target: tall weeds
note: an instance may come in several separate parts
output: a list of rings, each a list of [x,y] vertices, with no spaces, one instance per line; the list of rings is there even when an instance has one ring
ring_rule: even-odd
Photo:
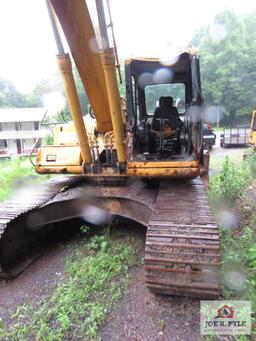
[[[233,201],[237,196],[242,195],[247,186],[252,180],[256,172],[256,157],[255,152],[250,151],[248,156],[246,160],[242,161],[239,166],[235,165],[229,158],[227,155],[224,162],[223,167],[219,175],[211,179],[211,188],[210,197],[214,199],[223,199]]]

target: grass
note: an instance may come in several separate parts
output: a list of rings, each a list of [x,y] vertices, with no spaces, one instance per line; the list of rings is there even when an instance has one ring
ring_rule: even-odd
[[[223,127],[213,127],[213,132],[223,132]]]
[[[252,305],[253,312],[256,312],[256,231],[255,227],[256,223],[256,215],[254,212],[247,221],[246,225],[234,230],[229,229],[224,226],[220,227],[221,235],[222,265],[221,275],[223,287],[223,293],[224,299],[245,300],[250,300]],[[238,197],[242,198],[247,193],[247,189],[254,179],[256,172],[256,157],[255,152],[250,151],[247,160],[237,165],[227,157],[224,162],[223,167],[219,175],[211,178],[211,185],[210,198],[212,203],[225,203],[225,201],[231,202],[234,206]],[[249,339],[245,336],[239,336],[235,339],[241,341]],[[256,336],[256,328],[253,327],[252,335]],[[215,340],[214,337],[205,340]],[[255,325],[255,316],[252,321]]]
[[[120,300],[122,293],[128,285],[130,277],[128,269],[140,262],[135,249],[139,242],[127,233],[116,232],[109,237],[107,234],[93,237],[87,242],[85,241],[71,252],[66,263],[66,276],[63,281],[59,284],[51,296],[37,303],[36,307],[28,304],[18,308],[16,313],[12,316],[13,321],[12,325],[8,327],[4,326],[3,321],[0,325],[0,338],[4,340],[59,340],[76,339],[93,340],[97,339],[97,329],[104,322],[109,311],[114,302]]]
[[[244,226],[238,233],[238,231],[234,231],[224,228],[221,229],[222,264],[222,276],[224,287],[224,297],[227,299],[236,298],[251,301],[253,311],[256,311],[256,250],[254,226]],[[236,277],[236,282],[229,283],[229,274],[234,271],[237,275]]]
[[[0,340],[56,340],[75,339],[94,340],[98,338],[97,333],[99,326],[103,324],[110,309],[114,302],[119,301],[130,280],[128,269],[139,262],[136,252],[136,242],[130,235],[114,233],[110,239],[107,234],[93,237],[89,240],[85,240],[75,249],[70,251],[65,268],[66,275],[49,297],[38,302],[34,306],[30,303],[18,308],[12,318],[13,323],[7,327],[0,318]],[[246,225],[237,230],[231,230],[221,226],[222,270],[223,292],[225,299],[250,299],[254,312],[256,308],[256,251],[255,236],[256,214],[253,214]],[[245,194],[247,187],[252,181],[256,173],[256,156],[252,151],[245,162],[235,163],[230,158],[226,157],[220,174],[211,179],[211,188],[210,197],[212,201],[220,202],[226,200],[234,202],[237,197]],[[0,163],[0,201],[6,198],[11,194],[12,184],[15,180],[27,177],[38,178],[28,160],[18,160],[12,161],[4,161]],[[228,285],[229,279],[227,275],[232,270],[246,279],[239,288]],[[84,226],[81,231],[86,234],[89,227]],[[248,340],[246,337],[236,337],[240,341]],[[213,337],[206,340],[214,340]],[[255,335],[256,330],[252,329]]]
[[[1,160],[0,163],[0,201],[6,200],[12,193],[17,184],[27,183],[27,181],[40,181],[49,178],[49,175],[40,175],[36,173],[34,168],[30,163],[29,159],[25,158],[19,158],[12,160]]]
[[[11,318],[12,324],[7,326],[0,318],[0,340],[58,340],[82,338],[86,340],[97,339],[97,328],[105,321],[107,314],[114,302],[120,299],[130,280],[130,276],[127,270],[139,262],[136,250],[139,241],[128,234],[115,232],[110,238],[107,234],[99,236],[95,236],[90,239],[84,239],[82,243],[74,249],[70,250],[65,267],[65,276],[49,297],[34,304],[29,302],[18,308]],[[28,159],[17,159],[0,162],[0,201],[8,199],[17,183],[25,183],[29,180],[36,181],[44,180],[46,176],[36,174]],[[88,232],[88,226],[82,226],[81,231],[85,236]]]
[[[256,306],[256,253],[255,232],[253,223],[255,219],[254,217],[251,222],[252,225],[246,226],[237,231],[233,231],[222,227],[220,230],[222,261],[221,275],[223,291],[222,290],[224,300],[246,300],[251,301],[253,315],[252,320],[252,333],[251,337],[249,336],[238,335],[233,337],[232,340],[241,341],[256,340],[256,320],[255,316]],[[217,336],[206,336],[203,341],[218,341],[221,339]],[[229,340],[227,337],[225,340]]]
[[[249,185],[253,178],[256,173],[256,157],[255,152],[251,150],[248,154],[246,161],[240,161],[240,164],[236,163],[231,159],[227,155],[224,161],[219,175],[211,177],[211,188],[210,197],[217,200],[223,199],[233,201],[238,195],[242,195],[246,189],[246,186]]]
[[[217,168],[217,170],[221,170],[224,162],[225,160],[225,153],[215,155],[213,152],[210,157],[210,168],[215,172]],[[241,163],[243,159],[243,154],[245,150],[246,149],[242,149],[238,148],[240,149],[232,149],[232,152],[228,155],[230,162],[231,160],[234,164],[239,166]],[[229,150],[225,150],[225,152],[229,152]]]

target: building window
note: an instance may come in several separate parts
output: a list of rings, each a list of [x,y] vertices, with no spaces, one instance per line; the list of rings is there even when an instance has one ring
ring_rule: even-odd
[[[7,147],[7,140],[0,140],[0,149],[8,148]]]
[[[37,121],[38,122],[34,122],[34,128],[35,130],[39,130],[39,122]]]

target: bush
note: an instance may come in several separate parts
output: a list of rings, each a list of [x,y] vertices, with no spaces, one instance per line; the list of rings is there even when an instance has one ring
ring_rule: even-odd
[[[237,167],[227,156],[225,159],[222,169],[219,176],[215,178],[211,181],[211,195],[215,198],[220,198],[230,200],[234,200],[237,196],[241,194],[252,178],[252,174],[251,167],[255,163],[250,163],[247,161],[242,162],[241,166]]]
[[[36,175],[35,171],[28,159],[22,159],[18,158],[14,160],[5,161],[5,160],[0,161],[0,201],[4,200],[8,198],[12,192],[12,191],[15,186],[15,182],[20,181],[24,178],[31,177],[35,177]]]
[[[29,159],[27,158],[17,158],[12,160],[0,160],[0,202],[9,198],[13,192],[20,185],[28,185],[29,183],[33,183],[43,181],[52,177],[53,175],[49,174],[41,175],[37,174]]]
[[[255,234],[255,214],[252,214],[249,220],[247,219],[246,226],[242,227],[240,226],[239,230],[227,229],[224,228],[220,229],[221,233],[221,239],[222,269],[221,273],[223,294],[224,299],[229,299],[250,300],[252,305],[252,309],[256,310],[256,257]],[[247,157],[240,165],[236,165],[226,156],[220,175],[211,179],[211,186],[210,197],[213,201],[213,205],[216,209],[222,205],[224,200],[230,200],[233,205],[237,196],[246,194],[246,190],[248,186],[252,181],[256,172],[256,153],[250,150]],[[240,337],[237,340],[243,341],[248,339]],[[253,328],[252,333],[255,337],[255,328]],[[254,317],[251,322],[256,322]]]
[[[253,175],[255,175],[256,173],[256,154],[255,150],[254,150],[251,148],[248,153],[246,159],[246,161]]]

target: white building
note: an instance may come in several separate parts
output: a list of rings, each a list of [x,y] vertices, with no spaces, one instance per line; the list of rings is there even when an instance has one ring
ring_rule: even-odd
[[[7,108],[1,109],[0,107],[0,157],[7,157],[15,155],[28,155],[30,154],[37,139],[39,139],[37,147],[40,146],[41,138],[46,136],[47,131],[43,129],[39,130],[40,124],[46,113],[46,108]]]

